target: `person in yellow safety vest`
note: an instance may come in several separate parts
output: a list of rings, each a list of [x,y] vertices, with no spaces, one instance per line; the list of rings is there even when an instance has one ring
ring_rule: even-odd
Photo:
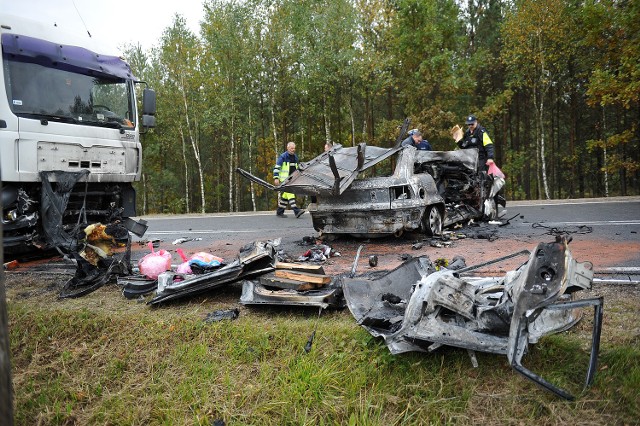
[[[469,115],[466,120],[468,128],[465,132],[463,138],[457,142],[459,148],[466,149],[474,148],[478,149],[478,169],[486,171],[488,168],[489,164],[494,162],[494,145],[485,128],[480,125],[474,115]]]
[[[273,170],[273,175],[276,187],[298,168],[298,157],[295,153],[296,147],[295,143],[289,142],[287,145],[287,150],[278,157],[276,164]],[[298,208],[296,204],[296,199],[295,194],[284,192],[278,192],[278,207],[276,213],[277,217],[286,217],[285,210],[287,206],[291,207],[296,218],[298,218],[303,215],[306,211]]]

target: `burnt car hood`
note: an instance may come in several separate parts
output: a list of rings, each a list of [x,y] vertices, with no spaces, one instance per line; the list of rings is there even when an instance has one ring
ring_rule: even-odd
[[[303,195],[340,195],[347,189],[360,173],[388,158],[404,148],[400,146],[392,148],[382,148],[362,143],[355,147],[343,147],[338,144],[331,150],[320,155],[307,163],[301,163],[299,168],[278,186],[273,185],[257,177],[242,169],[237,169],[238,173],[254,182],[273,190],[283,191]]]

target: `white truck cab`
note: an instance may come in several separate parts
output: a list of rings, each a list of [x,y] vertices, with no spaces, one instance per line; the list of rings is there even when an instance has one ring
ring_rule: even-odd
[[[41,247],[61,246],[77,224],[109,221],[135,216],[135,191],[131,183],[140,179],[142,164],[140,130],[155,125],[155,92],[144,88],[142,121],[138,118],[135,85],[143,83],[134,77],[128,64],[119,56],[102,51],[90,37],[77,37],[64,33],[53,23],[39,22],[0,12],[0,40],[2,52],[0,71],[0,167],[3,239],[5,253],[34,246]]]

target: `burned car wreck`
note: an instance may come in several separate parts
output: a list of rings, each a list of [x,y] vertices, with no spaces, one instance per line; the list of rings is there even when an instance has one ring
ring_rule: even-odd
[[[497,214],[497,204],[505,205],[504,199],[497,194],[505,181],[478,170],[478,152],[474,149],[459,150],[450,152],[418,151],[412,146],[403,147],[398,144],[393,148],[380,148],[362,143],[356,147],[343,147],[339,145],[302,165],[277,187],[241,169],[236,170],[243,176],[270,189],[315,197],[315,201],[308,206],[315,230],[323,234],[346,234],[365,238],[389,235],[401,236],[405,231],[421,231],[429,236],[441,234],[444,227],[472,219],[494,219]],[[390,176],[374,176],[375,172],[387,165],[394,169]]]
[[[540,243],[530,255],[528,262],[516,270],[508,272],[502,279],[489,278],[473,280],[462,278],[460,274],[471,267],[455,271],[444,269],[438,271],[427,257],[414,258],[379,278],[343,277],[342,283],[347,305],[358,323],[374,336],[383,338],[390,351],[395,354],[411,351],[431,352],[444,345],[468,349],[475,367],[477,363],[473,350],[506,355],[513,369],[548,390],[565,399],[573,399],[572,395],[547,381],[522,365],[522,359],[530,344],[535,343],[543,336],[566,330],[576,324],[581,318],[578,308],[594,306],[594,316],[590,358],[585,387],[592,383],[596,371],[603,312],[603,298],[575,300],[574,292],[591,288],[593,277],[592,265],[588,262],[579,263],[572,256],[565,239],[558,238],[554,243]]]

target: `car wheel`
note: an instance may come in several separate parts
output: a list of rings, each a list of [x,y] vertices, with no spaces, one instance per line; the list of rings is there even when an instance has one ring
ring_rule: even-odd
[[[443,224],[442,215],[439,208],[436,206],[429,206],[423,218],[423,223],[424,231],[427,236],[442,235],[442,230]]]

